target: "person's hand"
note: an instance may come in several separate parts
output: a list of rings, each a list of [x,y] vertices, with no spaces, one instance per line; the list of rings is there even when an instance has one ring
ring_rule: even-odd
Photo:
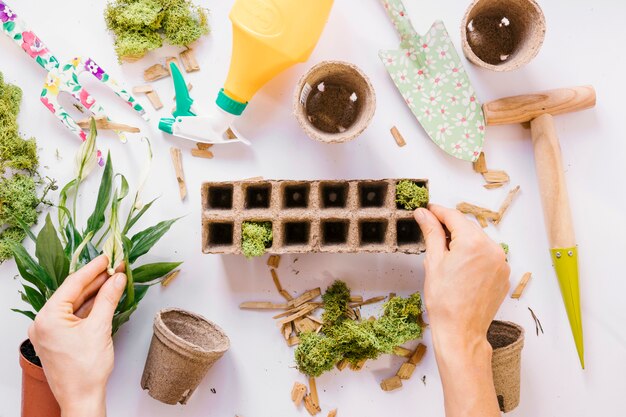
[[[48,301],[38,314],[28,333],[35,350],[41,361],[50,387],[60,405],[63,417],[104,417],[106,413],[105,408],[106,384],[113,368],[114,356],[112,338],[112,317],[126,286],[126,275],[117,273],[109,278],[106,270],[108,261],[103,254],[75,273],[69,276]]]
[[[448,416],[499,415],[491,373],[491,348],[486,337],[488,329],[510,286],[509,279],[510,270],[502,247],[493,241],[473,222],[456,210],[433,205],[427,209],[416,209],[415,217],[424,235],[426,245],[424,299],[432,332],[434,347],[444,386]],[[449,230],[451,237],[449,245],[442,224]],[[461,398],[472,398],[477,402],[469,404]],[[470,392],[478,388],[476,395],[472,396]],[[489,408],[481,408],[481,403]]]

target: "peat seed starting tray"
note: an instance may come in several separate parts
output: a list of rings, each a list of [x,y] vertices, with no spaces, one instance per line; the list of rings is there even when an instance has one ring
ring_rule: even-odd
[[[207,182],[202,185],[202,206],[203,252],[207,254],[242,254],[242,223],[247,222],[268,222],[272,224],[273,240],[266,252],[276,254],[318,252],[343,253],[372,252],[417,254],[426,251],[422,233],[413,217],[413,212],[402,208],[396,202],[396,184],[405,179],[383,179],[379,180],[339,180],[317,181],[263,180],[228,182]],[[407,179],[427,189],[428,181],[424,179]]]

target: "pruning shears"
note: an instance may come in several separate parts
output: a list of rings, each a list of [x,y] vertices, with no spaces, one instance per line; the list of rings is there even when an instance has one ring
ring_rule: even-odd
[[[176,97],[176,107],[172,114],[173,118],[161,118],[159,124],[159,129],[167,133],[193,141],[202,143],[221,144],[243,143],[247,145],[251,145],[249,141],[233,128],[232,123],[236,116],[230,114],[216,107],[214,111],[207,116],[198,116],[193,107],[194,100],[191,98],[188,87],[182,74],[176,63],[172,62],[170,64],[171,75],[173,79]],[[231,139],[227,133],[229,128],[237,138]]]

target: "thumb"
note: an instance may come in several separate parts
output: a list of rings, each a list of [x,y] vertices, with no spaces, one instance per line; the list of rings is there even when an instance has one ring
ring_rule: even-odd
[[[91,312],[87,320],[99,323],[105,323],[110,324],[113,318],[116,309],[125,289],[127,280],[126,275],[122,273],[116,273],[103,284],[97,295]]]
[[[432,259],[440,259],[447,249],[445,232],[441,224],[435,215],[428,210],[423,208],[419,208],[414,212],[414,216],[424,236],[428,256]]]

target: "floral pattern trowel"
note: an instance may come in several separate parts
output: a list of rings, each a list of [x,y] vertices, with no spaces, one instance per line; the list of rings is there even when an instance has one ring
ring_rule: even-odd
[[[58,97],[61,92],[67,92],[95,115],[105,116],[104,110],[79,82],[78,78],[81,73],[88,72],[113,90],[118,96],[124,100],[147,120],[146,112],[133,96],[114,80],[91,58],[77,57],[65,64],[61,64],[45,45],[26,25],[3,0],[0,0],[0,23],[3,32],[12,39],[31,57],[48,72],[41,96],[41,101],[65,126],[82,140],[86,140],[86,134],[64,108],[59,104]],[[123,132],[116,132],[121,140],[125,142],[126,138]],[[102,158],[99,154],[100,163],[102,164]]]
[[[460,159],[473,162],[478,158],[483,146],[485,130],[485,122],[482,109],[443,22],[437,20],[424,37],[419,35],[413,27],[401,0],[380,0],[401,38],[400,50],[380,50],[379,56],[405,101],[431,139],[442,149],[449,154]]]

